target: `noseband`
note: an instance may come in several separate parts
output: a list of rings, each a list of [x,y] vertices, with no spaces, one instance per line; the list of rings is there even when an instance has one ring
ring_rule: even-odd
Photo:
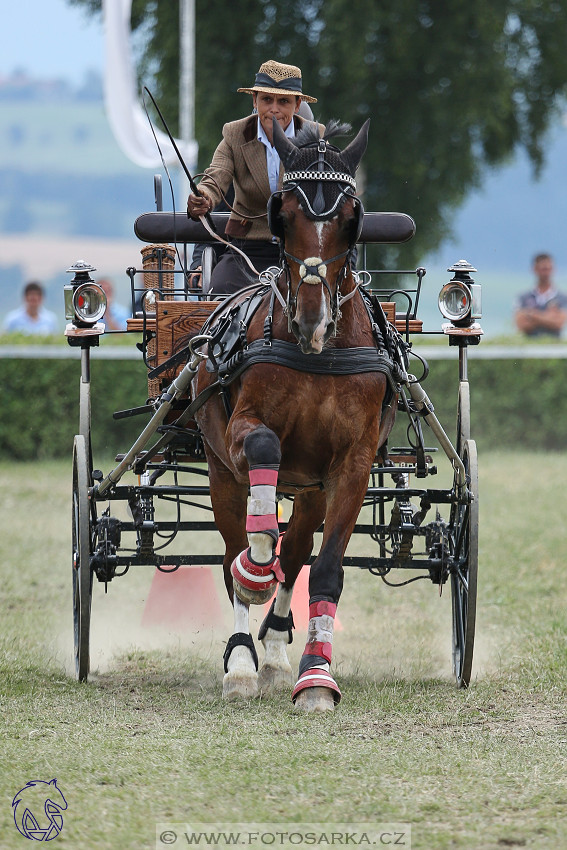
[[[309,219],[317,221],[330,221],[346,197],[354,197],[356,203],[361,204],[355,195],[356,183],[353,176],[345,172],[336,171],[325,157],[327,150],[327,141],[320,138],[317,149],[318,157],[303,170],[285,172],[280,196],[285,192],[294,191]],[[350,293],[345,298],[341,298],[340,289],[346,276],[356,242],[356,237],[350,240],[347,250],[327,259],[316,257],[301,259],[293,255],[285,249],[284,238],[282,234],[281,241],[282,266],[286,274],[287,288],[287,304],[288,324],[290,328],[296,310],[299,291],[303,283],[315,285],[321,284],[327,290],[331,307],[331,314],[336,333],[337,323],[341,316],[340,309],[341,302],[351,297]],[[328,265],[344,257],[344,262],[337,276],[333,294],[326,277]],[[299,274],[300,280],[294,296],[291,291],[291,274],[288,259],[299,264]],[[324,194],[324,185],[329,183],[337,185],[336,196],[326,205]],[[318,182],[317,190],[311,203],[302,184],[306,182]]]

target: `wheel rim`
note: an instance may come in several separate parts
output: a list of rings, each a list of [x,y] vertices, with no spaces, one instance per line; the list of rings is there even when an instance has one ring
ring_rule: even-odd
[[[453,531],[452,544],[453,564],[451,570],[453,665],[457,687],[468,687],[471,677],[475,632],[478,559],[478,528],[479,510],[477,454],[475,442],[467,439],[464,443],[462,457],[473,500],[469,505],[455,505],[452,510],[451,525]]]
[[[73,494],[72,517],[72,569],[75,666],[76,674],[79,681],[86,681],[89,670],[89,650],[92,586],[93,580],[90,566],[91,538],[90,509],[88,495],[88,490],[90,479],[85,440],[82,435],[76,435],[73,452]]]

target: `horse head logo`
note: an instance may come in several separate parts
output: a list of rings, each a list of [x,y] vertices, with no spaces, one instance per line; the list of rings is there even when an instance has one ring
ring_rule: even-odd
[[[34,780],[27,783],[15,796],[12,803],[15,824],[19,832],[27,838],[36,841],[50,841],[59,835],[63,827],[63,818],[61,812],[67,809],[67,803],[57,784],[57,780],[53,779],[49,782]]]

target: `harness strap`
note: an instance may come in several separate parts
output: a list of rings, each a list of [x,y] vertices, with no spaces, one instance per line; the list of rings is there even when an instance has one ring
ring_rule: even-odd
[[[232,381],[251,365],[262,363],[272,363],[303,372],[314,374],[339,375],[350,375],[368,372],[379,372],[390,375],[393,365],[393,361],[386,352],[370,347],[335,349],[325,349],[316,357],[303,354],[296,344],[274,339],[269,347],[262,340],[256,340],[250,343],[247,349],[239,352],[227,362],[219,366],[219,381],[224,384]]]

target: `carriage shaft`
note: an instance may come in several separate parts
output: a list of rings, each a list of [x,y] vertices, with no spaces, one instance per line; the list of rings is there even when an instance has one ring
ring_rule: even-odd
[[[161,396],[158,409],[131,448],[118,465],[94,489],[95,498],[100,498],[114,485],[119,481],[122,476],[134,463],[138,454],[144,449],[165,419],[175,403],[188,389],[191,381],[196,374],[203,355],[196,353],[168,388]]]
[[[438,440],[446,455],[450,461],[456,473],[460,492],[466,492],[466,472],[463,462],[456,451],[436,416],[435,417],[434,408],[426,393],[418,382],[408,382],[407,386],[411,396],[418,410],[423,416]]]

